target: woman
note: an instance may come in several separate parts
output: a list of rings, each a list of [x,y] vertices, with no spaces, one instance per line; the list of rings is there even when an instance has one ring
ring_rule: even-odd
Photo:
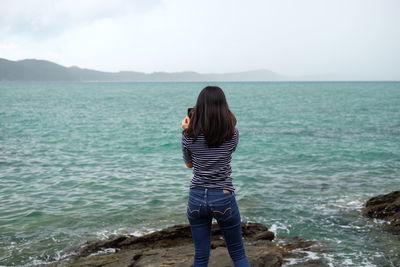
[[[194,168],[192,181],[190,186],[187,210],[187,215],[190,225],[195,248],[194,266],[207,266],[210,254],[211,236],[211,224],[213,216],[217,221],[224,237],[231,258],[237,267],[250,266],[246,256],[242,238],[240,213],[235,199],[234,188],[232,183],[230,162],[232,153],[234,152],[239,141],[239,133],[236,127],[236,118],[229,109],[225,96],[221,88],[214,86],[207,86],[199,94],[196,105],[190,112],[190,119],[187,115],[182,121],[182,143],[183,157],[187,168]]]

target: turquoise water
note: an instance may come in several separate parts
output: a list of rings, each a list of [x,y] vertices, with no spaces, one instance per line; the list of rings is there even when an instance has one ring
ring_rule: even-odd
[[[183,166],[180,145],[180,123],[188,108],[193,105],[199,92],[207,83],[0,83],[0,265],[10,266],[36,264],[55,260],[68,256],[72,249],[81,245],[87,240],[97,239],[120,233],[141,234],[178,223],[186,223],[185,210],[191,171]],[[327,242],[331,252],[313,255],[324,258],[333,266],[395,266],[399,264],[400,236],[381,230],[383,222],[364,218],[360,212],[364,201],[372,196],[400,189],[400,82],[267,82],[263,83],[215,83],[224,89],[231,108],[238,120],[240,143],[233,157],[233,179],[243,220],[264,223],[280,236],[296,236]]]

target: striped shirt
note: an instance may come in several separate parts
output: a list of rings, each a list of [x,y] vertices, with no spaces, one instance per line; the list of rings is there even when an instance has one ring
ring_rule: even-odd
[[[232,179],[231,175],[232,171],[231,166],[231,162],[232,154],[235,150],[239,141],[239,132],[236,127],[234,134],[231,140],[225,142],[218,147],[214,148],[209,148],[204,135],[199,135],[195,141],[191,138],[182,133],[182,150],[185,163],[193,163],[193,177],[191,183],[190,188],[199,187],[203,187],[219,189],[227,189],[233,191],[235,190],[232,183]]]

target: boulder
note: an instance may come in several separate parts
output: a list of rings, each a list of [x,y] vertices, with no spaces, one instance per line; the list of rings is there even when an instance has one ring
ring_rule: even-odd
[[[382,219],[388,222],[388,229],[396,231],[400,231],[400,191],[394,191],[388,194],[380,195],[370,198],[366,203],[363,209],[363,214],[368,217],[373,218]]]

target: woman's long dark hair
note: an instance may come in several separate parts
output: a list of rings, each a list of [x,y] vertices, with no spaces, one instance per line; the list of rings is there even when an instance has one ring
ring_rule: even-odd
[[[196,106],[194,107],[188,129],[186,130],[186,134],[190,137],[196,139],[200,134],[204,134],[208,145],[208,147],[218,147],[225,141],[230,140],[233,136],[236,123],[236,119],[233,113],[231,112],[227,103],[225,95],[221,88],[216,86],[206,86],[200,93],[197,100]]]

